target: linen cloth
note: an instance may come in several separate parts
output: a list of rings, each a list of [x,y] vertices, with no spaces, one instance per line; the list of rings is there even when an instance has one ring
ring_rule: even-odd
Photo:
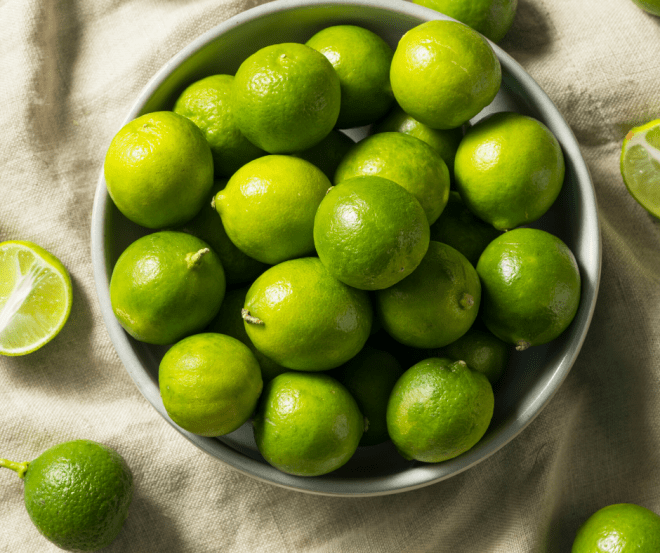
[[[70,439],[87,438],[113,446],[127,461],[135,476],[136,494],[123,531],[107,552],[274,552],[357,553],[390,552],[516,553],[569,551],[579,525],[596,510],[611,503],[634,502],[660,513],[660,226],[628,195],[619,173],[620,141],[632,126],[660,117],[660,19],[644,13],[628,0],[521,0],[513,27],[500,45],[517,59],[549,94],[577,136],[595,183],[603,241],[603,269],[598,303],[586,342],[568,378],[540,416],[511,443],[474,468],[433,486],[392,496],[356,499],[315,496],[282,489],[247,477],[202,453],[167,424],[138,392],[115,352],[102,321],[93,280],[90,253],[90,229],[93,195],[106,150],[142,86],[169,58],[198,35],[230,17],[261,2],[251,0],[0,0],[0,240],[19,239],[34,241],[57,255],[72,273],[74,301],[69,321],[55,340],[30,356],[0,359],[0,457],[30,461],[48,447]],[[28,553],[60,551],[36,532],[23,506],[22,484],[11,471],[0,471],[0,552]]]

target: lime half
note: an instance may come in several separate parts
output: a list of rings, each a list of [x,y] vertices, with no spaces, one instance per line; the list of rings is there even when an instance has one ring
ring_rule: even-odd
[[[631,129],[623,141],[621,160],[621,172],[624,182],[630,193],[640,205],[656,217],[660,218],[660,118],[639,127]]]
[[[72,289],[70,277],[66,269],[56,257],[37,245],[26,241],[9,241],[0,243],[0,354],[14,356],[27,354],[43,346],[58,334],[69,316],[72,300]]]

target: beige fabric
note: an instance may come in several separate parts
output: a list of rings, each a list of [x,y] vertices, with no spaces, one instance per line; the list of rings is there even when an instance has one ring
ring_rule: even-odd
[[[621,140],[631,125],[660,117],[660,20],[644,13],[628,0],[521,0],[513,28],[501,45],[523,64],[557,104],[578,137],[597,189],[603,237],[603,274],[599,301],[585,346],[564,385],[540,416],[514,441],[480,465],[445,482],[397,496],[360,499],[326,498],[288,491],[246,477],[203,454],[172,429],[140,395],[116,355],[102,321],[94,287],[90,256],[90,229],[93,194],[105,151],[139,90],[162,64],[201,32],[260,1],[250,0],[0,0],[0,239],[31,239],[59,256],[73,276],[75,301],[69,322],[55,341],[26,358],[0,358],[0,456],[28,461],[50,446],[67,439],[88,438],[113,446],[126,458],[136,476],[137,492],[127,524],[108,552],[415,552],[568,552],[577,528],[593,511],[612,502],[637,502],[660,513],[660,226],[625,192],[617,165]],[[58,551],[34,529],[22,504],[22,485],[9,470],[0,473],[0,552],[23,553]]]

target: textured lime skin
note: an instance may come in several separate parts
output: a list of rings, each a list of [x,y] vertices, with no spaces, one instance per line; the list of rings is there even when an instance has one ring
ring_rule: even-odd
[[[207,437],[220,436],[234,431],[247,421],[253,412],[263,386],[259,364],[249,348],[237,339],[225,335],[213,333],[202,333],[190,336],[178,342],[166,352],[159,365],[159,387],[164,406],[174,422],[187,431]]]
[[[461,252],[475,267],[482,252],[490,242],[502,233],[496,229],[478,218],[466,207],[458,193],[453,191],[449,194],[449,200],[442,214],[430,228],[431,240],[438,241],[449,245]]]
[[[114,137],[105,157],[104,172],[108,192],[117,208],[130,220],[146,228],[157,229],[180,225],[194,217],[204,204],[212,187],[214,170],[211,150],[201,130],[187,118],[172,112],[156,112],[141,116],[125,125]]]
[[[213,319],[220,307],[225,291],[225,276],[220,260],[204,241],[186,233],[173,231],[162,231],[145,236],[132,243],[120,256],[113,270],[110,285],[110,296],[113,312],[124,329],[136,339],[147,343],[162,345],[171,344],[190,334],[200,331]],[[207,250],[194,264],[191,257],[202,250]]]
[[[389,180],[373,176],[349,178],[331,189],[319,206],[314,223],[314,237],[317,254],[331,275],[348,285],[365,290],[375,290],[389,287],[409,275],[419,264],[427,251],[429,239],[429,228],[423,209],[413,195]]]
[[[231,241],[245,254],[262,262],[273,265],[292,258],[311,254],[314,249],[313,229],[315,213],[331,184],[321,170],[306,160],[291,156],[269,155],[257,159],[245,165],[231,177],[225,189],[215,196],[215,208],[220,215],[226,232]]]
[[[248,256],[234,245],[227,235],[220,217],[212,205],[212,200],[216,194],[225,188],[227,180],[216,180],[209,196],[209,200],[195,217],[177,230],[189,233],[206,242],[216,253],[220,259],[224,270],[227,284],[239,284],[253,281],[256,277],[267,269],[268,265]]]
[[[389,73],[393,52],[389,45],[380,37],[368,29],[351,25],[340,25],[324,28],[307,41],[306,45],[322,53],[332,64],[339,78],[341,90],[341,106],[336,125],[339,128],[350,128],[371,124],[384,115],[394,102],[389,77]]]
[[[318,258],[303,258],[285,262],[273,267],[260,276],[251,286],[246,296],[245,307],[250,315],[259,319],[263,324],[244,323],[247,333],[257,349],[280,365],[291,369],[305,371],[321,371],[337,367],[356,355],[364,345],[370,333],[373,315],[370,301],[366,292],[349,287],[332,277]]]
[[[419,362],[406,371],[394,386],[387,408],[387,426],[389,434],[398,451],[406,458],[431,463],[436,463],[451,459],[469,450],[482,438],[490,423],[494,408],[494,397],[490,383],[484,375],[470,370],[464,362],[435,357]]]
[[[517,8],[518,0],[413,0],[414,3],[436,10],[468,25],[494,42],[499,42],[506,34],[514,20]]]
[[[310,148],[294,155],[308,161],[323,171],[330,181],[332,181],[337,168],[344,157],[355,143],[352,138],[341,132],[333,129],[321,142]]]
[[[478,275],[470,263],[460,252],[445,244],[431,241],[427,253],[417,269],[408,277],[390,288],[378,291],[376,295],[378,317],[386,331],[397,340],[406,345],[419,348],[437,348],[442,347],[456,340],[470,328],[477,316],[481,298],[481,287]]]
[[[470,328],[463,336],[441,349],[441,355],[456,360],[463,360],[471,370],[484,374],[492,385],[499,379],[507,366],[510,355],[510,346],[496,337],[492,333]]]
[[[586,521],[579,530],[572,547],[571,553],[654,553],[660,551],[660,516],[650,510],[638,505],[622,503],[610,505],[599,510]]]
[[[327,58],[308,46],[297,43],[284,43],[267,46],[249,57],[243,62],[236,73],[232,89],[232,100],[235,118],[241,131],[251,142],[267,152],[275,154],[298,152],[311,147],[321,141],[333,128],[339,115],[341,94],[339,78]]]
[[[488,117],[470,128],[459,146],[455,160],[455,177],[457,189],[467,207],[477,216],[500,230],[508,230],[537,220],[551,207],[562,188],[565,171],[564,156],[557,140],[548,128],[536,119],[512,112],[499,112]]]
[[[234,78],[230,75],[213,75],[190,84],[178,98],[174,106],[173,111],[193,121],[203,133],[211,148],[214,165],[215,175],[219,177],[229,177],[244,164],[258,157],[265,155],[264,151],[254,145],[241,133],[235,120],[233,106],[231,100],[231,88]]]
[[[30,463],[24,478],[25,487],[24,498],[27,512],[40,533],[60,548],[70,551],[96,551],[109,545],[118,535],[127,516],[133,493],[133,479],[131,471],[122,457],[111,448],[89,440],[77,440],[57,445],[47,450]]]
[[[482,283],[482,319],[490,331],[503,341],[514,344],[521,350],[527,347],[547,343],[560,335],[572,321],[579,307],[581,286],[580,272],[574,256],[568,247],[558,238],[542,230],[523,228],[510,231],[497,238],[485,249],[477,265],[477,271]]]
[[[660,0],[631,0],[643,10],[653,15],[660,16]]]
[[[290,372],[278,376],[266,386],[253,420],[255,441],[266,461],[283,472],[300,476],[319,476],[338,469],[349,460],[357,448],[364,429],[364,420],[355,400],[342,384],[328,375]]]
[[[637,202],[655,217],[660,218],[660,118],[638,127],[632,128],[627,134],[623,142],[620,163],[620,169],[625,184],[629,192]]]
[[[459,127],[477,114],[495,98],[501,83],[501,67],[498,59],[485,38],[465,24],[443,20],[434,20],[422,24],[408,31],[400,40],[394,55],[391,67],[390,78],[394,96],[405,112],[431,128],[448,129]]]
[[[448,200],[450,181],[448,168],[436,150],[418,138],[398,132],[375,134],[361,141],[351,148],[340,163],[335,174],[335,184],[357,176],[378,176],[395,182],[415,196],[425,211],[429,224],[433,223],[441,214]]]

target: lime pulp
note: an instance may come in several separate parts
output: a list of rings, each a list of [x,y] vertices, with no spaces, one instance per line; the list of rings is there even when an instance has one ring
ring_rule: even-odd
[[[621,160],[621,172],[625,185],[635,200],[654,216],[660,218],[660,118],[639,127],[634,128],[628,133],[623,142]]]

